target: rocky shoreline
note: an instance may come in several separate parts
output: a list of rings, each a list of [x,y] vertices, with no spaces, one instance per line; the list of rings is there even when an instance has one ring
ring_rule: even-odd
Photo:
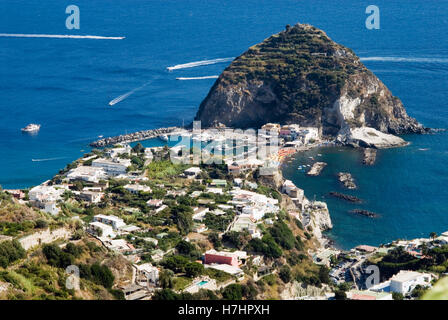
[[[166,128],[162,128],[146,130],[136,132],[128,134],[111,137],[101,139],[90,143],[90,147],[99,148],[109,146],[119,143],[127,143],[155,138],[161,135],[171,133],[177,130],[182,130],[178,127],[168,127]]]

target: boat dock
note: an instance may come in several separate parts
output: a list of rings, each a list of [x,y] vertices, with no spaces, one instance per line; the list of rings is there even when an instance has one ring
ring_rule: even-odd
[[[172,133],[176,131],[181,131],[182,129],[178,127],[168,127],[166,128],[162,128],[146,130],[141,131],[117,136],[104,138],[90,143],[90,147],[99,148],[109,146],[120,143],[128,143],[156,138],[161,135],[165,135],[169,133]]]

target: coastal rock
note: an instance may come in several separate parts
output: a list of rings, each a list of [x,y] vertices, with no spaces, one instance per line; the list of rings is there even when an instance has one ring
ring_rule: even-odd
[[[362,203],[362,200],[354,196],[344,194],[336,192],[330,192],[329,195],[330,195],[337,198],[345,200],[350,202],[357,203]]]
[[[383,148],[387,148],[404,146],[409,143],[401,138],[391,134],[387,134],[370,127],[361,127],[359,128],[351,128],[347,130],[342,130],[338,138],[341,142],[355,147],[374,148],[378,149]]]
[[[379,217],[377,216],[379,215],[375,213],[367,210],[361,209],[353,209],[355,210],[350,210],[350,214],[351,213],[368,217],[373,218]]]
[[[221,74],[200,106],[195,119],[201,121],[203,127],[213,126],[218,124],[239,128],[258,127],[268,122],[278,122],[282,124],[296,123],[302,126],[311,126],[319,128],[322,134],[335,137],[339,135],[350,133],[350,129],[369,127],[383,133],[395,134],[410,133],[422,133],[426,131],[416,120],[408,116],[402,104],[373,73],[366,68],[352,50],[334,42],[321,30],[307,24],[297,24],[253,46],[243,54],[235,59]],[[360,138],[355,130],[353,140],[367,141],[367,145],[383,145],[384,141]],[[390,140],[391,145],[402,145],[402,140]]]
[[[325,202],[319,201],[314,201],[306,203],[304,210],[302,214],[302,223],[304,227],[312,233],[322,245],[325,241],[323,237],[322,232],[333,228],[333,226],[327,205]]]
[[[338,175],[338,179],[346,188],[351,189],[356,189],[357,187],[353,178],[351,174],[349,173],[343,172],[339,172]]]
[[[365,148],[363,152],[363,164],[368,165],[372,165],[374,164],[376,160],[377,150],[372,148]]]
[[[328,163],[322,162],[318,162],[314,163],[310,170],[307,173],[307,175],[312,176],[316,176],[320,175],[320,174],[327,164]]]

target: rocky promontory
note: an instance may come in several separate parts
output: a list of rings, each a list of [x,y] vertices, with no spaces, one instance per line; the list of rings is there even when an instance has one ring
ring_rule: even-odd
[[[283,124],[293,123],[308,127],[317,127],[323,135],[336,137],[344,143],[377,148],[387,146],[396,146],[406,144],[403,140],[391,135],[409,133],[424,133],[426,129],[407,114],[400,99],[394,96],[390,91],[372,72],[367,69],[352,50],[331,40],[322,30],[306,24],[297,24],[282,31],[251,47],[228,66],[219,77],[200,106],[195,119],[201,121],[203,127],[222,126],[245,128],[252,127],[257,128],[268,122],[277,122]]]

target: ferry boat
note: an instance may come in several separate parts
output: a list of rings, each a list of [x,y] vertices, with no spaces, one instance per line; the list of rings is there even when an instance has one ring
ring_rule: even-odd
[[[41,126],[40,124],[28,124],[27,126],[21,129],[22,132],[33,133],[35,133],[39,131]]]

